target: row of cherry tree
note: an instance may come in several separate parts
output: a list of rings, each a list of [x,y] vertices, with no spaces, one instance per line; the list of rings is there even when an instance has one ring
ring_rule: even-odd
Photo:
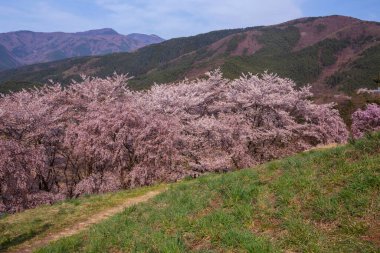
[[[208,78],[165,85],[155,86],[148,91],[141,92],[131,91],[126,85],[128,77],[116,75],[107,79],[89,78],[64,88],[57,84],[34,90],[13,93],[0,98],[0,211],[13,212],[38,205],[85,194],[106,192],[164,181],[170,181],[211,171],[225,171],[249,166],[296,152],[321,144],[346,142],[348,135],[345,124],[331,104],[317,105],[310,100],[311,94],[308,87],[297,89],[293,81],[269,74],[244,76],[232,81],[223,78],[219,70],[209,73]]]

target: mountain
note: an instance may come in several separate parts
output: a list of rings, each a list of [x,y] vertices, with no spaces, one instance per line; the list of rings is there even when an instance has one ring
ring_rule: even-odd
[[[21,65],[12,55],[4,46],[0,45],[0,60],[1,58],[0,65],[0,70],[2,69],[13,68],[17,67]]]
[[[75,33],[68,33],[58,32],[48,33],[25,31],[9,32],[0,34],[0,70],[2,70],[30,64],[53,61],[73,57],[96,55],[101,55],[118,52],[129,52],[150,44],[162,42],[163,39],[155,35],[134,34],[126,35],[122,35],[109,28],[93,30]]]
[[[185,78],[195,78],[210,70],[220,67],[227,78],[235,78],[242,72],[260,73],[266,71],[278,73],[280,76],[292,78],[300,85],[311,84],[314,92],[320,95],[345,93],[350,95],[359,87],[375,88],[376,84],[373,80],[380,70],[380,23],[365,21],[349,17],[335,16],[303,18],[271,26],[251,27],[243,29],[224,30],[211,32],[189,37],[171,39],[158,44],[151,45],[130,53],[118,53],[99,56],[77,58],[22,67],[0,73],[0,89],[14,85],[15,89],[25,86],[26,82],[33,83],[45,82],[49,79],[66,83],[78,78],[80,74],[84,74],[104,77],[113,73],[127,73],[135,77],[131,82],[131,86],[136,89],[142,89],[150,86],[155,82],[160,83],[176,81]],[[133,38],[140,38],[145,36],[129,35]],[[100,33],[114,33],[109,30],[104,30]]]

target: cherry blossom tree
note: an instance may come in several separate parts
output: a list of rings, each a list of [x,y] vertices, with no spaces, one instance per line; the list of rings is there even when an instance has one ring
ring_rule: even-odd
[[[376,104],[368,104],[365,109],[359,109],[352,114],[352,129],[353,137],[356,138],[360,138],[366,133],[380,130],[380,106]]]
[[[249,166],[304,150],[318,144],[341,143],[346,141],[348,133],[342,120],[332,104],[318,105],[311,101],[310,87],[297,88],[292,80],[265,73],[261,75],[245,75],[235,80],[224,79],[219,69],[208,74],[207,78],[164,85],[157,85],[146,91],[132,91],[127,87],[128,77],[115,75],[106,79],[83,77],[83,81],[63,88],[58,84],[50,84],[43,88],[4,95],[0,99],[0,178],[1,188],[0,211],[14,211],[85,194],[100,193],[166,181],[174,181],[187,176],[196,176],[201,173],[215,171],[226,171]]]
[[[312,95],[308,86],[297,90],[294,82],[288,79],[282,79],[275,75],[265,74],[261,76],[253,75],[248,75],[232,81],[222,78],[221,72],[218,70],[209,74],[209,78],[195,81],[185,81],[181,83],[163,86],[155,86],[148,92],[142,95],[142,104],[158,114],[168,114],[176,116],[182,123],[182,134],[186,141],[186,153],[191,165],[201,172],[213,170],[228,170],[247,166],[300,151],[321,143],[342,142],[346,141],[348,134],[346,128],[337,111],[332,108],[333,104],[323,105],[317,105],[308,100]]]

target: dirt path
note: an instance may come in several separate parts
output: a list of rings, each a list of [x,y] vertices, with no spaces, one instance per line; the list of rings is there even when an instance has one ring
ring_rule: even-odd
[[[27,242],[18,247],[11,249],[7,252],[27,253],[32,252],[35,250],[61,238],[70,236],[81,232],[87,229],[92,225],[100,222],[103,220],[123,211],[124,209],[139,203],[145,202],[154,197],[165,190],[157,190],[149,192],[141,196],[136,197],[132,198],[128,198],[125,202],[118,206],[105,210],[90,217],[86,220],[78,223],[70,227],[58,232],[48,234],[43,238],[29,242]]]

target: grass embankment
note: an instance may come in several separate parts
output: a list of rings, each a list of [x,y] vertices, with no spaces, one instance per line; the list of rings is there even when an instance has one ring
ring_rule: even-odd
[[[26,243],[43,238],[49,234],[53,234],[66,228],[69,228],[78,223],[84,221],[93,215],[121,204],[127,200],[134,197],[140,196],[150,191],[163,188],[163,184],[158,186],[146,187],[131,190],[99,195],[95,195],[74,199],[68,200],[49,206],[42,206],[19,213],[4,216],[0,218],[0,252],[9,249],[22,245],[25,241]]]
[[[169,190],[149,202],[130,208],[83,233],[58,241],[37,252],[231,252],[379,252],[380,248],[380,133],[348,145],[324,150],[312,150],[281,160],[271,162],[253,169],[249,169],[218,175],[210,175],[173,185]]]
[[[312,150],[284,159],[271,162],[255,168],[217,175],[210,175],[172,185],[170,189],[149,202],[128,209],[80,234],[60,240],[38,251],[42,252],[233,252],[380,252],[380,133],[367,138],[345,146],[322,150]]]

